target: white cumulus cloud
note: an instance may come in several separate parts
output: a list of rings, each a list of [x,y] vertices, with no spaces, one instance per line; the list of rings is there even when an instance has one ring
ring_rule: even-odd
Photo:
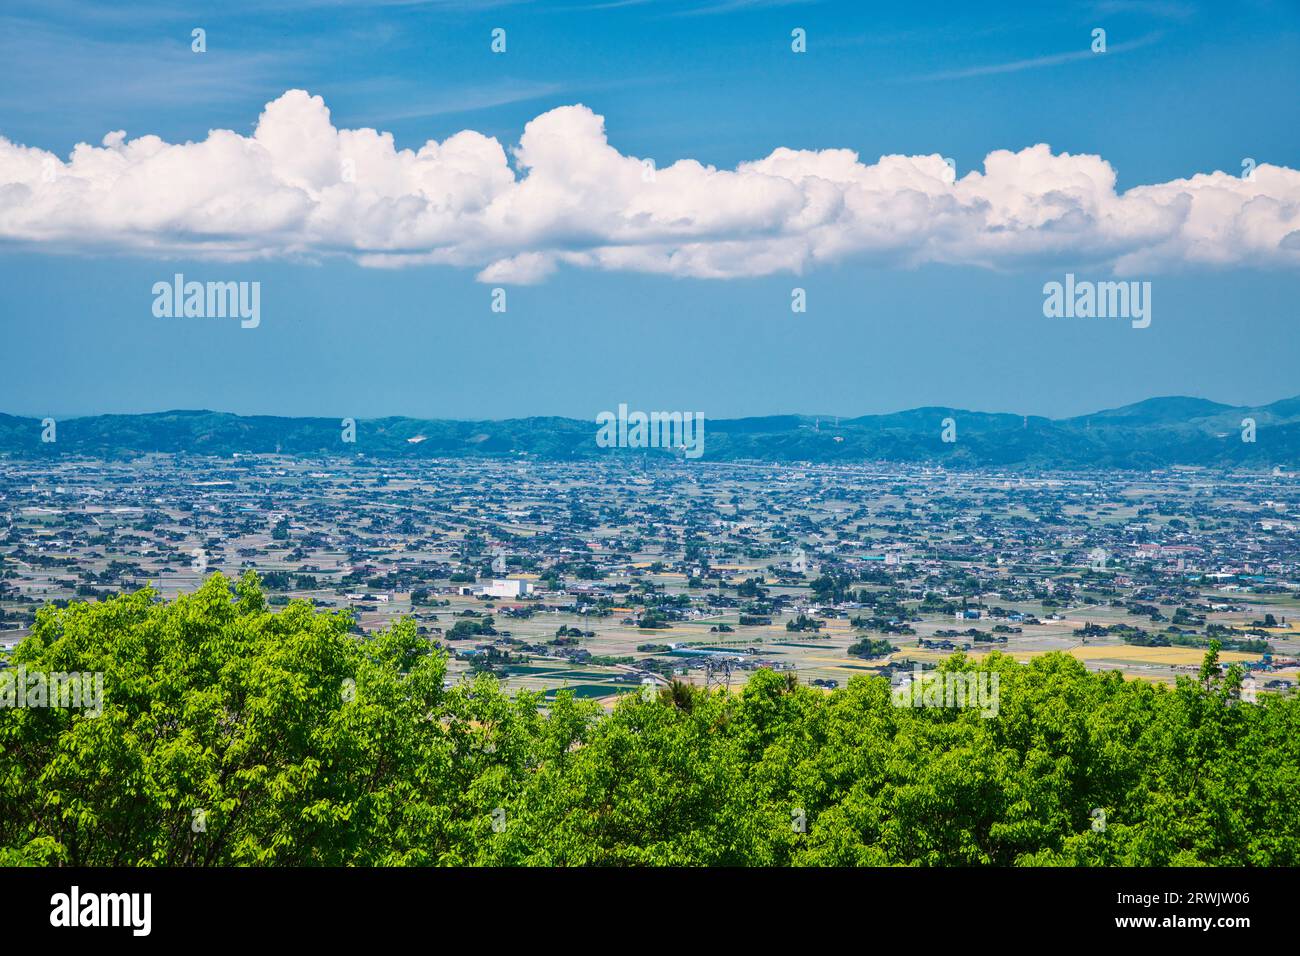
[[[109,133],[98,147],[80,143],[67,159],[0,137],[0,239],[26,246],[76,251],[96,248],[150,255],[236,259],[346,255],[376,268],[440,263],[477,270],[480,280],[496,283],[541,281],[559,265],[717,278],[796,272],[851,257],[899,265],[939,262],[1002,268],[1051,259],[1107,265],[1122,273],[1195,265],[1295,267],[1300,264],[1300,171],[1261,163],[1249,178],[1217,171],[1117,192],[1115,170],[1099,156],[1056,154],[1046,145],[989,153],[982,168],[955,178],[941,156],[883,156],[869,165],[847,148],[813,151],[778,148],[763,158],[723,170],[685,159],[659,169],[608,144],[603,118],[581,105],[558,107],[531,120],[510,152],[497,139],[467,130],[415,150],[397,148],[390,133],[335,128],[323,99],[292,89],[267,105],[251,137],[213,129],[203,141],[172,144],[150,134],[129,140],[123,131]]]

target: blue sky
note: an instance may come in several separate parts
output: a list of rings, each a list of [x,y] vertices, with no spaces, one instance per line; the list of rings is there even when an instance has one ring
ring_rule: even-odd
[[[239,261],[64,240],[0,242],[0,331],[8,358],[0,385],[0,412],[53,416],[203,407],[246,413],[494,418],[551,413],[585,418],[626,401],[632,407],[700,410],[711,417],[793,412],[853,415],[931,404],[1054,415],[1074,414],[1163,394],[1192,394],[1235,403],[1260,403],[1300,393],[1295,328],[1300,272],[1289,263],[1243,254],[1221,264],[1167,252],[1130,275],[1153,283],[1153,324],[1139,331],[1120,321],[1045,319],[1041,285],[1070,271],[1105,280],[1112,261],[1087,243],[991,261],[907,261],[854,251],[760,274],[712,278],[560,263],[541,282],[479,281],[481,263],[374,268],[318,248]],[[887,154],[951,156],[962,177],[992,152],[1049,143],[1054,153],[1097,154],[1116,170],[1118,191],[1220,170],[1237,176],[1243,160],[1300,169],[1300,4],[1116,3],[1004,4],[995,12],[964,4],[751,3],[719,1],[653,3],[241,3],[100,10],[90,3],[17,1],[0,17],[0,136],[59,155],[117,129],[179,143],[203,140],[214,127],[249,137],[265,104],[298,87],[323,98],[336,128],[389,130],[401,150],[472,129],[510,149],[534,117],[579,102],[603,117],[610,146],[664,169],[684,158],[728,170],[777,150],[852,149],[866,165]],[[162,320],[151,314],[151,286],[181,271],[189,278],[262,282],[262,321],[257,330],[218,320]],[[492,286],[508,289],[508,312],[489,310]],[[807,289],[808,312],[790,312],[791,287]],[[190,52],[191,28],[207,30],[207,53]],[[790,30],[807,30],[808,53],[792,54]],[[1094,56],[1089,32],[1104,27],[1109,51]],[[505,55],[488,49],[494,27],[508,31]],[[582,241],[549,231],[550,250]]]

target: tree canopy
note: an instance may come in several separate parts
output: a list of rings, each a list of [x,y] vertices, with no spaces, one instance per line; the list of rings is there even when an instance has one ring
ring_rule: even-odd
[[[549,702],[532,693],[505,694],[490,675],[448,687],[446,659],[408,620],[367,636],[352,633],[347,612],[320,612],[300,600],[272,613],[253,574],[235,584],[215,574],[196,592],[166,603],[148,589],[102,602],[45,608],[9,663],[31,671],[104,673],[103,714],[56,708],[0,708],[0,864],[153,865],[1297,865],[1300,850],[1300,700],[1261,694],[1256,704],[1240,700],[1240,673],[1221,670],[1213,647],[1197,679],[1180,678],[1176,689],[1087,670],[1069,655],[1048,654],[1023,665],[996,651],[978,661],[954,654],[939,671],[989,671],[1000,678],[997,716],[970,709],[897,706],[884,677],[858,677],[833,693],[799,685],[793,676],[758,670],[739,694],[711,693],[677,682],[654,695],[628,694],[610,712],[562,691]]]

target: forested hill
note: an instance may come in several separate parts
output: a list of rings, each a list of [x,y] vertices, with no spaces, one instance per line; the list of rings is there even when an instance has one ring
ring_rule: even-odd
[[[702,459],[829,462],[889,461],[1016,468],[1120,467],[1137,469],[1173,465],[1232,466],[1261,469],[1300,466],[1300,396],[1257,407],[1236,407],[1195,398],[1165,397],[1073,418],[1057,419],[931,407],[854,418],[796,415],[706,420]],[[247,416],[200,410],[127,415],[99,415],[55,421],[53,433],[41,418],[0,415],[0,453],[24,456],[85,455],[122,458],[152,452],[221,455],[244,453],[305,455],[358,454],[376,458],[513,457],[564,460],[620,455],[682,455],[682,451],[599,447],[595,421],[542,417],[489,421],[434,420],[397,417],[355,420],[355,442],[345,442],[342,419]]]

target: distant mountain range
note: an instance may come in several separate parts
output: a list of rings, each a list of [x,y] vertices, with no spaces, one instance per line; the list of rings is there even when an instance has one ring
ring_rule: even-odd
[[[703,461],[735,460],[834,462],[889,461],[942,464],[954,467],[1056,468],[1107,467],[1140,469],[1172,465],[1224,466],[1257,469],[1300,466],[1300,396],[1257,407],[1236,407],[1193,397],[1162,397],[1074,418],[1058,419],[932,407],[853,418],[793,415],[706,420]],[[540,417],[492,421],[431,420],[400,417],[356,420],[356,443],[344,443],[341,419],[247,416],[207,411],[171,411],[136,415],[98,415],[57,421],[56,442],[42,442],[43,420],[0,414],[0,453],[31,458],[70,454],[119,458],[154,452],[227,456],[237,453],[281,453],[295,455],[363,455],[374,458],[511,457],[528,456],[548,460],[592,459],[611,456],[672,455],[673,451],[598,447],[595,421]],[[1243,418],[1255,420],[1255,442],[1243,441]],[[955,442],[942,441],[945,418],[955,422]]]

